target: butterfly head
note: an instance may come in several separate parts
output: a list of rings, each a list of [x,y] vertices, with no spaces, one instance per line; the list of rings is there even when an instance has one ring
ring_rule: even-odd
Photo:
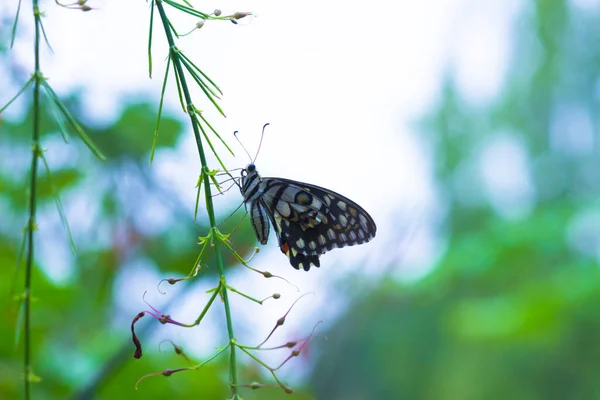
[[[246,168],[242,169],[241,174],[242,180],[242,184],[252,176],[254,175],[258,175],[255,164],[251,163],[246,166]]]
[[[260,177],[257,171],[254,163],[249,163],[241,172],[241,190],[242,194],[250,193],[252,188],[253,188],[260,183]]]
[[[252,173],[256,171],[256,167],[255,164],[251,163],[250,163],[246,168],[242,170],[243,175]]]

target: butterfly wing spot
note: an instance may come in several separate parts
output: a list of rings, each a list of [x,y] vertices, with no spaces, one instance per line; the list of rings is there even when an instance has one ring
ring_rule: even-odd
[[[314,251],[315,249],[316,251],[317,245],[314,241],[310,241],[309,244],[309,248]]]
[[[292,253],[289,255],[290,263],[295,269],[302,269],[308,271],[311,265],[315,265],[316,267],[320,267],[319,256],[311,255],[307,255],[300,253],[293,254],[294,250],[292,248]]]
[[[346,203],[340,200],[340,201],[337,202],[337,206],[343,211],[346,211],[347,207]]]
[[[301,214],[299,215],[299,219],[302,225],[304,225],[304,228],[312,228],[321,223],[322,223],[323,219],[327,220],[327,218],[322,214],[317,211],[313,210],[305,214]]]
[[[287,255],[289,252],[289,247],[287,243],[288,242],[283,242],[280,244],[280,248],[283,253]]]
[[[345,233],[341,232],[343,233],[340,233],[339,237],[341,241],[345,243],[347,241],[347,237]]]
[[[332,241],[336,240],[336,234],[334,230],[334,229],[329,228],[327,232],[327,237]]]
[[[324,235],[320,234],[317,239],[319,244],[322,246],[324,246],[325,245],[327,241]]]
[[[364,239],[365,237],[364,231],[362,229],[358,229],[358,234],[359,238]]]
[[[296,245],[299,249],[303,249],[305,247],[305,243],[303,239],[301,238],[300,238],[296,241]]]
[[[310,205],[313,201],[313,196],[307,192],[305,191],[300,191],[296,194],[295,198],[295,202],[301,205]]]
[[[363,229],[368,232],[369,230],[368,222],[367,218],[363,215],[361,214],[359,217],[360,224]]]
[[[348,212],[349,210],[349,212],[352,217],[356,217],[358,213],[357,209],[352,207],[349,207]]]
[[[342,227],[346,227],[348,223],[348,221],[344,214],[340,214],[338,218],[338,220]]]
[[[320,263],[318,257],[319,256],[309,256],[301,254],[298,254],[298,257],[290,258],[290,262],[293,267],[297,269],[302,269],[306,271],[309,271],[311,264],[317,266],[315,267],[320,267]]]
[[[349,234],[350,238],[352,241],[356,241],[357,237],[356,233],[354,231],[350,231]]]
[[[289,218],[291,215],[292,211],[288,202],[281,201],[277,203],[276,210],[283,218]]]
[[[323,199],[327,207],[330,207],[331,205],[331,201],[334,200],[334,197],[328,194],[327,193],[324,197],[323,195]]]

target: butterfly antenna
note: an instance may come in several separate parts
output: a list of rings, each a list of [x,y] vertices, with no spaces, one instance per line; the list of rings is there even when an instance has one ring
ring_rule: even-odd
[[[262,129],[261,138],[260,140],[258,149],[253,161],[252,162],[253,164],[256,160],[258,155],[263,141],[265,130],[265,128],[271,123],[266,123],[263,127]]]
[[[238,142],[244,150],[248,156],[252,163],[252,158],[249,153],[240,140],[237,135],[238,131],[234,131],[234,136]]]

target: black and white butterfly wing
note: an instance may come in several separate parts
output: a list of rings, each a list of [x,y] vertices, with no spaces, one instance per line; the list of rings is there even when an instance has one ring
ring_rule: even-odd
[[[267,190],[262,193],[260,200],[263,209],[269,217],[277,235],[281,251],[289,257],[291,265],[297,269],[309,270],[311,265],[319,266],[319,256],[333,249],[365,243],[374,238],[376,233],[376,225],[368,213],[356,203],[333,191],[317,186],[281,178],[263,178],[261,182]]]

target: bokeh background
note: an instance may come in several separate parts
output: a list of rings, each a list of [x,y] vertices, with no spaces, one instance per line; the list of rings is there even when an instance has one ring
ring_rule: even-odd
[[[600,279],[598,265],[600,233],[600,156],[598,142],[600,94],[600,2],[596,0],[453,0],[409,2],[278,2],[266,1],[195,4],[204,11],[251,11],[256,15],[237,24],[210,22],[178,44],[223,90],[226,119],[220,118],[196,91],[196,104],[236,151],[235,159],[219,149],[231,169],[245,166],[249,159],[230,133],[237,129],[250,154],[255,154],[263,123],[270,122],[257,162],[261,174],[310,182],[341,192],[365,207],[378,223],[377,239],[366,245],[334,251],[322,257],[322,267],[306,273],[293,270],[272,239],[253,260],[253,265],[284,277],[296,286],[254,274],[226,258],[230,284],[259,299],[278,291],[283,297],[260,306],[233,295],[233,315],[238,341],[252,345],[262,341],[296,298],[306,292],[272,340],[273,345],[308,336],[318,321],[317,334],[302,354],[282,367],[279,375],[297,391],[322,399],[600,399]],[[196,238],[207,233],[207,218],[201,207],[197,222],[192,219],[199,164],[192,133],[172,85],[168,88],[156,159],[148,165],[166,53],[160,25],[154,27],[154,78],[148,79],[147,54],[149,10],[147,2],[94,2],[85,14],[43,0],[44,24],[53,51],[43,50],[42,71],[108,158],[105,163],[94,158],[75,136],[64,144],[51,106],[44,109],[42,141],[52,171],[51,179],[41,173],[33,315],[34,367],[42,381],[33,387],[37,399],[227,398],[227,357],[217,359],[200,370],[145,380],[134,390],[135,381],[145,374],[186,365],[163,340],[173,340],[199,363],[226,341],[222,306],[217,301],[201,325],[193,329],[173,328],[151,320],[138,325],[146,356],[134,361],[129,329],[131,319],[149,303],[181,321],[192,322],[201,311],[217,278],[212,259],[197,278],[171,287],[160,280],[188,274],[199,251]],[[18,295],[22,289],[23,269],[14,270],[26,217],[32,110],[26,95],[0,116],[0,399],[21,397],[22,351]],[[33,27],[29,2],[23,4],[14,48],[8,49],[16,4],[6,4],[0,12],[0,99],[3,105],[28,80],[32,70]],[[240,253],[249,255],[256,243],[249,221],[239,212],[221,224]],[[250,359],[239,357],[241,382],[271,382],[269,375]],[[215,200],[221,222],[242,202],[236,187]],[[60,193],[77,251],[74,255],[54,203],[52,185]],[[287,396],[278,387],[242,392],[245,398],[278,399]],[[289,355],[287,349],[261,354],[268,363],[275,366]],[[191,30],[195,21],[169,14],[181,33]]]

